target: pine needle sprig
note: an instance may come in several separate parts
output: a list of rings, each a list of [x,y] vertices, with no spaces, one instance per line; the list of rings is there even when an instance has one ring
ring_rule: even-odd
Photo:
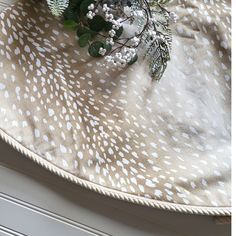
[[[69,4],[69,0],[47,0],[47,4],[48,4],[50,10],[54,16],[58,17],[62,15],[64,11],[68,8]]]

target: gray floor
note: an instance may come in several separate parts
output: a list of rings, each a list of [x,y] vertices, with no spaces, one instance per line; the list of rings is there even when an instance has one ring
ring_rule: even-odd
[[[230,225],[217,225],[212,217],[178,214],[140,206],[117,200],[105,197],[68,182],[43,169],[14,150],[2,141],[0,141],[0,235],[23,235],[42,236],[87,235],[110,235],[125,236],[134,235],[138,236],[155,235],[175,236],[179,235],[204,236],[226,236],[230,235]],[[8,230],[14,230],[9,234]]]

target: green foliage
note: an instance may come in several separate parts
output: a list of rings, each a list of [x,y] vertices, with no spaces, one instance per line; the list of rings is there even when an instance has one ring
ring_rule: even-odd
[[[82,15],[86,15],[88,12],[89,11],[88,8],[89,5],[95,2],[94,0],[83,0],[80,5],[80,11],[84,14]]]
[[[101,55],[99,53],[100,48],[104,48],[104,43],[100,41],[96,41],[94,42],[89,46],[88,51],[90,55],[90,56],[95,57],[101,57]]]
[[[140,4],[140,9],[144,9],[144,5],[148,6],[147,13],[156,21],[152,21],[154,25],[153,29],[158,37],[151,38],[148,28],[152,24],[146,19],[145,14],[139,17],[139,22],[145,22],[136,28],[139,28],[134,36],[139,38],[141,42],[136,45],[131,42],[135,38],[125,36],[121,38],[124,30],[123,26],[113,32],[108,32],[113,29],[113,24],[109,20],[109,15],[107,16],[99,11],[98,4],[102,4],[110,2],[110,0],[46,0],[49,2],[49,6],[54,15],[59,15],[64,8],[64,24],[65,28],[76,31],[79,46],[84,47],[88,46],[88,52],[90,56],[98,58],[104,55],[108,55],[107,59],[115,65],[116,63],[116,59],[112,58],[112,54],[117,52],[122,53],[122,48],[136,48],[140,46],[145,49],[143,58],[148,60],[151,74],[153,78],[160,79],[166,68],[167,62],[170,58],[171,45],[172,41],[171,32],[169,28],[170,13],[161,6],[171,0],[152,0],[148,1],[140,0],[141,1],[131,0]],[[131,65],[135,63],[138,59],[138,55],[136,54],[129,55],[124,59],[126,64]],[[121,11],[118,15],[113,15],[113,19],[115,20],[119,19],[119,15],[122,11],[122,8]],[[128,21],[132,23],[134,19],[127,18],[121,22]],[[90,13],[88,8],[92,3],[94,6]],[[127,2],[123,0],[118,0],[121,4]],[[65,9],[65,8],[69,1],[69,6]],[[151,10],[155,8],[155,12]],[[101,48],[106,50],[100,50]]]
[[[71,20],[77,22],[78,22],[78,16],[76,7],[72,5],[68,5],[70,6],[64,11],[63,15],[65,20]]]
[[[90,29],[86,27],[84,27],[78,26],[77,31],[77,36],[79,37],[84,34],[88,33],[92,36],[90,37],[93,37],[97,35],[97,32],[93,31]]]
[[[112,49],[111,45],[101,41],[97,40],[93,42],[93,38],[97,35],[102,31],[107,32],[112,29],[112,23],[106,21],[102,16],[98,15],[94,16],[94,18],[90,20],[85,17],[88,12],[88,6],[93,3],[95,3],[95,0],[71,0],[69,7],[65,10],[64,15],[64,20],[65,18],[64,25],[65,27],[72,30],[76,30],[76,33],[78,37],[78,43],[80,47],[85,47],[90,43],[88,50],[89,54],[93,57],[101,57],[101,54],[99,52],[100,48],[106,49],[106,53],[109,53]],[[121,27],[116,31],[116,35],[113,37],[116,41],[122,34],[124,29]],[[129,63],[133,64],[137,59],[135,58]]]
[[[135,63],[138,59],[138,55],[136,54],[128,63],[128,65],[131,65]]]
[[[84,34],[89,33],[91,32],[89,28],[88,30],[88,28],[79,26],[77,30],[77,36],[79,37]]]
[[[106,32],[110,31],[112,28],[112,23],[110,22],[106,22],[105,20],[104,31]]]
[[[110,44],[104,43],[103,44],[103,48],[106,49],[107,53],[111,51],[112,50],[112,46]]]
[[[89,20],[89,28],[94,31],[96,32],[100,32],[101,31],[105,28],[106,24],[106,22],[102,16],[98,15],[97,15],[91,20]]]
[[[78,23],[77,23],[73,20],[65,20],[64,23],[64,25],[67,29],[76,30],[77,26],[78,28]]]
[[[69,0],[47,0],[47,3],[51,11],[54,16],[58,17],[62,15],[66,8],[68,8],[69,4]]]
[[[79,43],[80,47],[85,47],[88,43],[91,38],[91,34],[90,33],[86,33],[82,35],[79,37]]]
[[[122,34],[124,29],[123,26],[121,27],[117,30],[116,31],[116,36],[115,34],[114,38],[116,41]]]

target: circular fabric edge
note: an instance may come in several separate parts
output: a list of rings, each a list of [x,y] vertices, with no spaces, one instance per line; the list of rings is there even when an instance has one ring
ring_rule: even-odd
[[[0,138],[16,150],[27,157],[31,160],[58,176],[63,178],[71,182],[79,185],[85,188],[106,196],[111,197],[115,199],[127,201],[132,203],[159,209],[164,210],[175,212],[192,214],[214,216],[231,216],[231,207],[209,207],[199,206],[187,205],[165,202],[157,200],[152,199],[148,199],[144,197],[137,196],[127,193],[105,187],[77,177],[70,173],[54,165],[43,158],[39,155],[30,150],[13,138],[0,128]]]

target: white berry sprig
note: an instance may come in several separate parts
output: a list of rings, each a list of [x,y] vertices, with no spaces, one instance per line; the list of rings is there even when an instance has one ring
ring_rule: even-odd
[[[123,67],[135,63],[142,54],[144,58],[148,58],[151,74],[155,78],[159,79],[162,75],[165,69],[167,62],[170,58],[171,42],[171,34],[168,26],[170,22],[176,22],[177,18],[174,12],[169,12],[160,4],[169,1],[167,0],[91,0],[82,0],[78,1],[62,0],[47,0],[51,2],[67,2],[68,6],[64,5],[64,8],[60,5],[60,16],[62,13],[63,9],[67,9],[63,13],[66,27],[77,31],[78,40],[80,47],[88,46],[88,53],[93,57],[104,57],[108,66]],[[134,29],[129,32],[125,31],[126,27]]]

